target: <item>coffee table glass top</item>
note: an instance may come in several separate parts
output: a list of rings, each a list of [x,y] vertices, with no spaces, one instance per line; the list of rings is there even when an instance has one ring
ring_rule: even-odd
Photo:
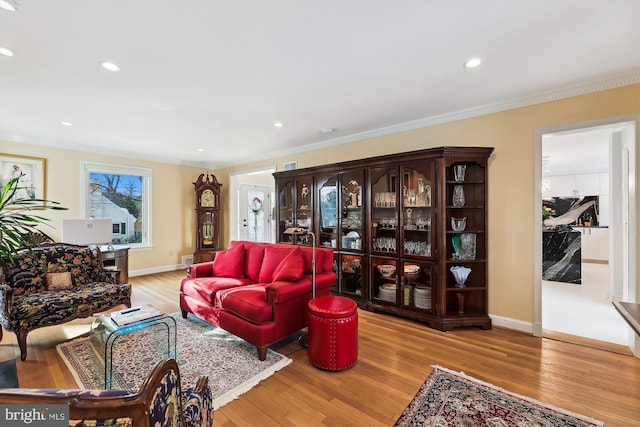
[[[96,317],[91,326],[90,337],[91,342],[98,353],[102,355],[105,367],[104,376],[105,390],[113,387],[113,358],[115,345],[121,337],[148,329],[156,330],[158,332],[150,335],[166,343],[166,357],[177,359],[177,326],[174,318],[163,313],[148,304],[140,306],[124,309],[117,312],[108,313]]]

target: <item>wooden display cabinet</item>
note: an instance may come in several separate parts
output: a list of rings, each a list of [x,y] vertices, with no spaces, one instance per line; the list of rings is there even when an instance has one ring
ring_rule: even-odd
[[[352,298],[363,309],[386,312],[422,321],[437,329],[446,330],[463,326],[492,327],[488,314],[487,227],[487,162],[494,148],[468,147],[442,147],[275,173],[276,185],[280,195],[276,211],[281,228],[278,241],[309,245],[281,232],[292,225],[305,227],[317,234],[317,245],[334,248],[334,267],[337,277],[332,293]],[[457,286],[451,267],[471,268],[463,288]],[[301,211],[299,201],[301,184],[311,189],[312,201],[305,205],[310,211]],[[394,273],[384,276],[379,269],[381,265],[393,265]]]

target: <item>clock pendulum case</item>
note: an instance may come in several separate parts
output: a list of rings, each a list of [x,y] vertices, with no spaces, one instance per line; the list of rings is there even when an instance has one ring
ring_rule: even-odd
[[[196,197],[196,249],[193,256],[193,262],[196,263],[210,261],[215,258],[215,254],[220,248],[219,244],[220,204],[220,189],[221,185],[213,174],[200,174],[194,185]]]

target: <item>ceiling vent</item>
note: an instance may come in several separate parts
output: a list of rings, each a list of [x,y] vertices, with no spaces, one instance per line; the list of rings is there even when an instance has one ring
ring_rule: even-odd
[[[286,171],[293,170],[297,169],[297,162],[295,161],[292,162],[284,163],[284,170]]]

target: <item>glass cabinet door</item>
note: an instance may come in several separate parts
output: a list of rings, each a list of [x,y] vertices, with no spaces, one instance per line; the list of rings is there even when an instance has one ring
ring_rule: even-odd
[[[433,219],[432,201],[433,179],[432,174],[434,173],[433,162],[422,162],[418,165],[405,167],[402,168],[402,195],[400,199],[401,207],[400,211],[402,227],[402,248],[398,248],[404,256],[419,257],[432,257],[432,223]]]
[[[289,180],[278,183],[278,195],[279,199],[278,210],[278,242],[293,242],[293,236],[285,234],[284,233],[288,228],[293,227],[295,223],[294,212],[293,208],[294,204],[293,180]]]
[[[313,186],[312,177],[310,176],[296,179],[296,209],[295,218],[296,222],[295,226],[306,230],[313,231],[313,226],[312,221],[313,197],[312,190]],[[302,234],[297,236],[296,243],[301,244],[311,245],[312,241],[310,235]]]
[[[362,286],[364,282],[363,277],[364,263],[362,255],[339,254],[341,263],[339,271],[339,276],[338,278],[341,294],[347,294],[347,296],[364,297],[363,286]]]
[[[371,257],[370,276],[371,277],[370,284],[371,300],[377,303],[385,302],[392,304],[397,304],[399,278],[397,269],[399,266],[398,260],[378,257]]]
[[[401,283],[401,301],[403,306],[423,310],[432,310],[433,304],[433,286],[433,264],[429,263],[403,260],[403,265]]]
[[[319,230],[318,245],[337,249],[338,241],[339,213],[339,199],[338,176],[332,176],[328,178],[321,178],[318,180],[319,190],[318,198],[319,208]]]
[[[341,189],[341,199],[340,222],[341,231],[340,242],[340,249],[347,251],[361,251],[363,248],[363,193],[362,189],[363,179],[363,170],[347,172],[340,175]]]
[[[371,170],[371,189],[370,193],[371,199],[371,236],[370,240],[371,248],[371,252],[379,254],[386,254],[391,256],[397,254],[398,228],[398,212],[397,193],[399,186],[399,168],[377,168]]]

